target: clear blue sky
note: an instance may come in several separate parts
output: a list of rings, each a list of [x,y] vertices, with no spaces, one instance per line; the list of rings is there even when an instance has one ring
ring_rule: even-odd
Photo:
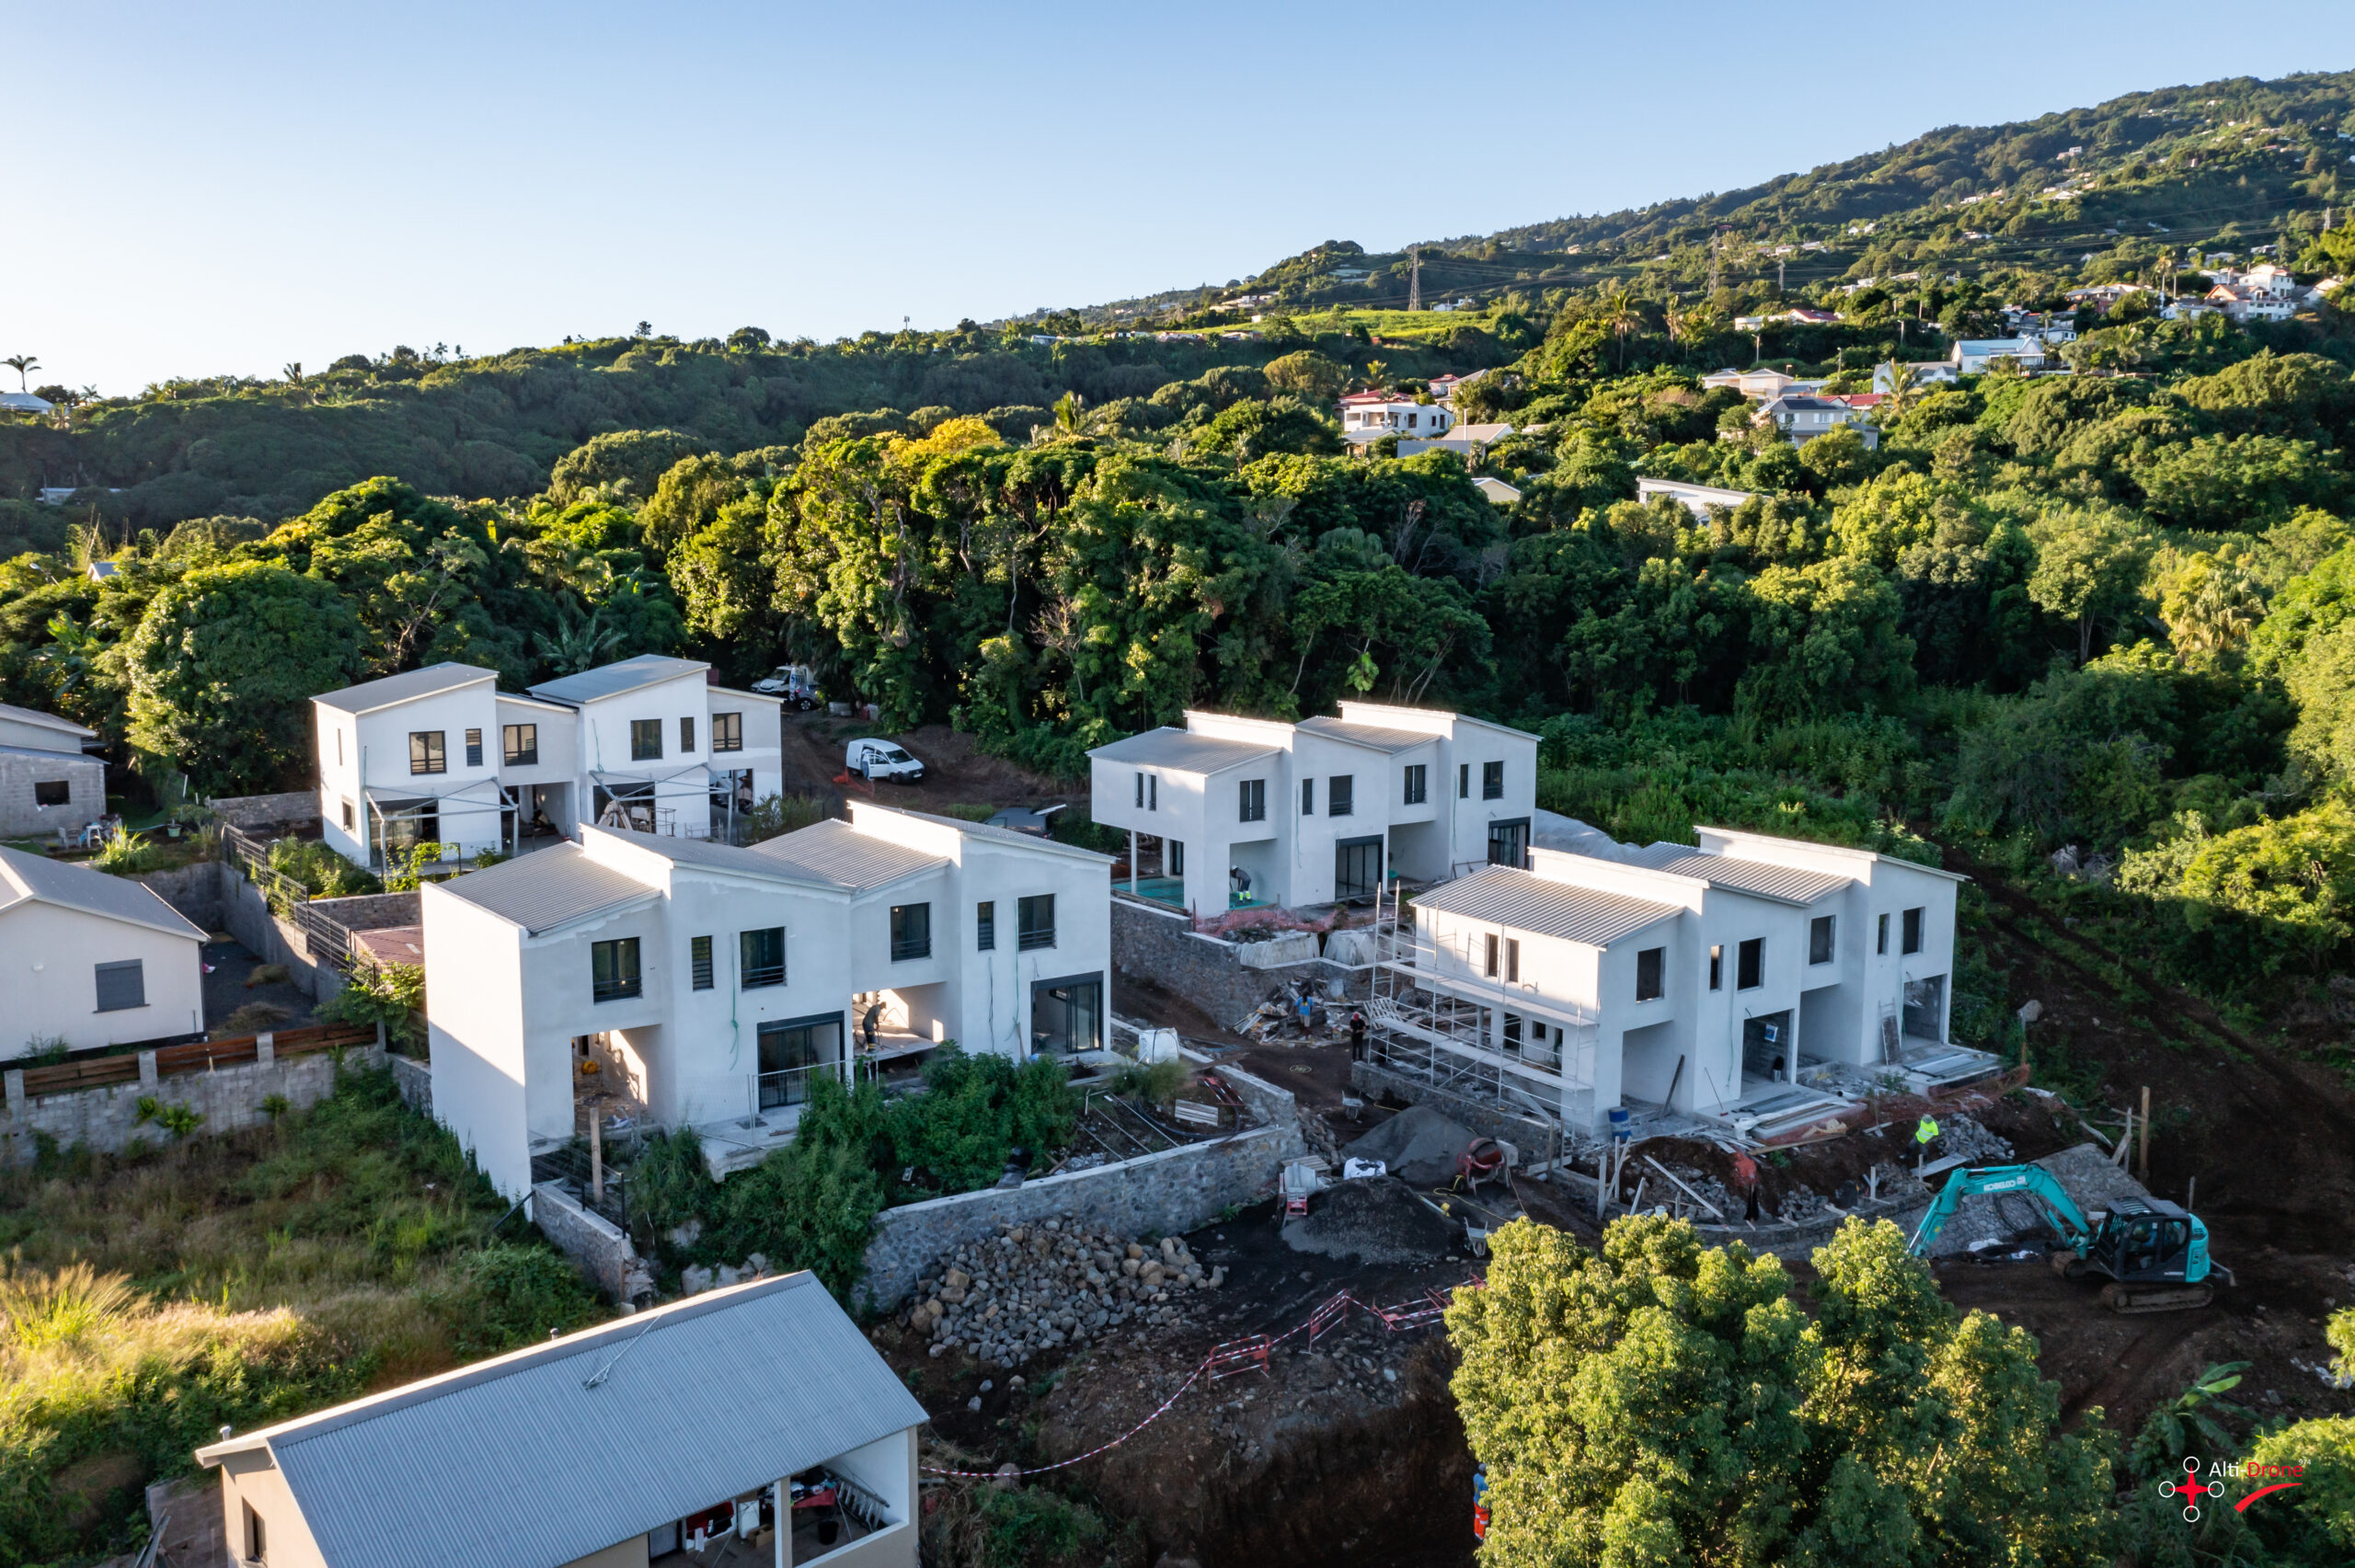
[[[923,327],[1232,279],[1329,237],[1383,247],[1746,184],[1954,124],[2028,117],[2146,87],[2355,65],[2355,8],[2343,0],[2280,0],[2247,14],[2180,0],[1791,11],[1744,4],[1019,6],[684,6],[40,4],[6,0],[0,19],[12,104],[0,272],[0,353],[38,353],[37,379],[124,393],[170,374],[265,373],[401,343],[485,350],[625,331],[641,318],[686,338],[752,325],[822,339],[912,319]]]

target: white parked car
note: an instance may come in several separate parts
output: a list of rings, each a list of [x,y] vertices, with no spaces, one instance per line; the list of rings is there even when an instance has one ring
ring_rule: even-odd
[[[851,740],[846,749],[846,766],[849,773],[870,780],[884,780],[910,784],[920,782],[926,773],[924,764],[897,744],[882,739],[870,738]]]
[[[751,690],[761,694],[780,696],[799,711],[810,711],[819,701],[812,670],[806,665],[778,666],[768,675],[752,683]]]

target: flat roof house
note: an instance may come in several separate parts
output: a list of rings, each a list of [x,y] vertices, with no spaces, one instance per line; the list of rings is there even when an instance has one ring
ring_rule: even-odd
[[[225,1537],[233,1562],[269,1568],[418,1568],[424,1564],[499,1564],[502,1568],[645,1568],[651,1563],[719,1561],[850,1568],[916,1568],[918,1428],[926,1413],[812,1275],[798,1273],[711,1291],[391,1391],[206,1445],[195,1458],[220,1473]]]
[[[94,730],[57,716],[0,703],[0,837],[55,839],[62,833],[69,840],[106,813],[103,761],[85,749],[98,738]]]
[[[548,844],[590,821],[687,837],[731,837],[757,800],[780,790],[781,698],[711,685],[706,663],[649,654],[541,684],[525,696],[500,692],[494,670],[447,661],[314,697],[323,836],[331,847],[360,864],[380,865],[422,841],[455,846],[459,853],[514,853]]]
[[[149,887],[105,873],[0,846],[0,1059],[35,1052],[49,1041],[61,1040],[71,1049],[179,1038],[204,1030],[201,947],[205,933],[174,910]]]
[[[1538,738],[1524,731],[1449,712],[1345,700],[1338,717],[1314,717],[1296,724],[1189,711],[1184,729],[1166,727],[1091,750],[1093,820],[1131,834],[1129,894],[1200,913],[1256,905],[1302,906],[1373,896],[1390,875],[1433,883],[1489,864],[1522,864],[1528,850]]]
[[[1614,1106],[1644,1105],[1748,1128],[1790,1100],[1804,1073],[1835,1068],[1935,1083],[1988,1070],[1993,1059],[1947,1043],[1957,875],[1883,854],[1704,827],[1696,848],[1663,843],[1621,850],[1616,857],[1534,849],[1529,870],[1495,866],[1417,896],[1413,927],[1383,956],[1371,1015],[1382,1060],[1402,1074],[1591,1132]]]
[[[587,1063],[595,1092],[662,1126],[697,1126],[717,1173],[756,1162],[792,1136],[813,1076],[885,1073],[912,1065],[946,1040],[1017,1059],[1101,1049],[1110,996],[1109,857],[1012,830],[854,801],[851,820],[827,820],[749,848],[621,830],[583,828],[580,840],[420,889],[435,1111],[506,1195],[529,1191],[532,1157],[570,1140],[584,1124],[579,1099]]]
[[[1425,404],[1407,395],[1377,391],[1348,395],[1338,399],[1344,440],[1355,446],[1390,436],[1432,437],[1444,434],[1455,421],[1452,409],[1437,404]]]

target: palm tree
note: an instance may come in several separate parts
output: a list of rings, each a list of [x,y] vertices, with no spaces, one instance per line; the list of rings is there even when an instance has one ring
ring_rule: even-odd
[[[29,372],[41,367],[36,357],[20,354],[0,360],[0,363],[17,370],[20,377],[20,391],[29,390]]]
[[[1056,426],[1063,434],[1075,436],[1083,432],[1085,420],[1085,401],[1083,396],[1075,391],[1067,391],[1051,406]]]
[[[1642,320],[1631,290],[1625,283],[1614,285],[1599,301],[1599,319],[1619,339],[1620,369],[1624,372],[1627,334],[1641,325]]]
[[[1879,406],[1879,423],[1885,425],[1894,423],[1911,410],[1923,390],[1919,371],[1913,363],[1891,360],[1881,367],[1887,384],[1884,402]]]
[[[602,626],[603,605],[592,610],[584,617],[559,603],[557,630],[554,635],[541,634],[536,637],[542,652],[557,676],[579,673],[594,667],[602,655],[622,638],[621,630]]]
[[[282,367],[284,378],[290,383],[296,385],[301,385],[304,378],[301,361],[293,361]]]

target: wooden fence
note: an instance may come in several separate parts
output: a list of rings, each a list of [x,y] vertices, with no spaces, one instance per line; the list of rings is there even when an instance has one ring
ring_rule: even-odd
[[[140,1052],[80,1059],[23,1070],[25,1093],[30,1097],[142,1080]],[[158,1077],[200,1071],[258,1060],[260,1036],[253,1036],[159,1047],[152,1051]],[[274,1057],[373,1045],[377,1038],[374,1025],[323,1024],[274,1032],[271,1036]]]

